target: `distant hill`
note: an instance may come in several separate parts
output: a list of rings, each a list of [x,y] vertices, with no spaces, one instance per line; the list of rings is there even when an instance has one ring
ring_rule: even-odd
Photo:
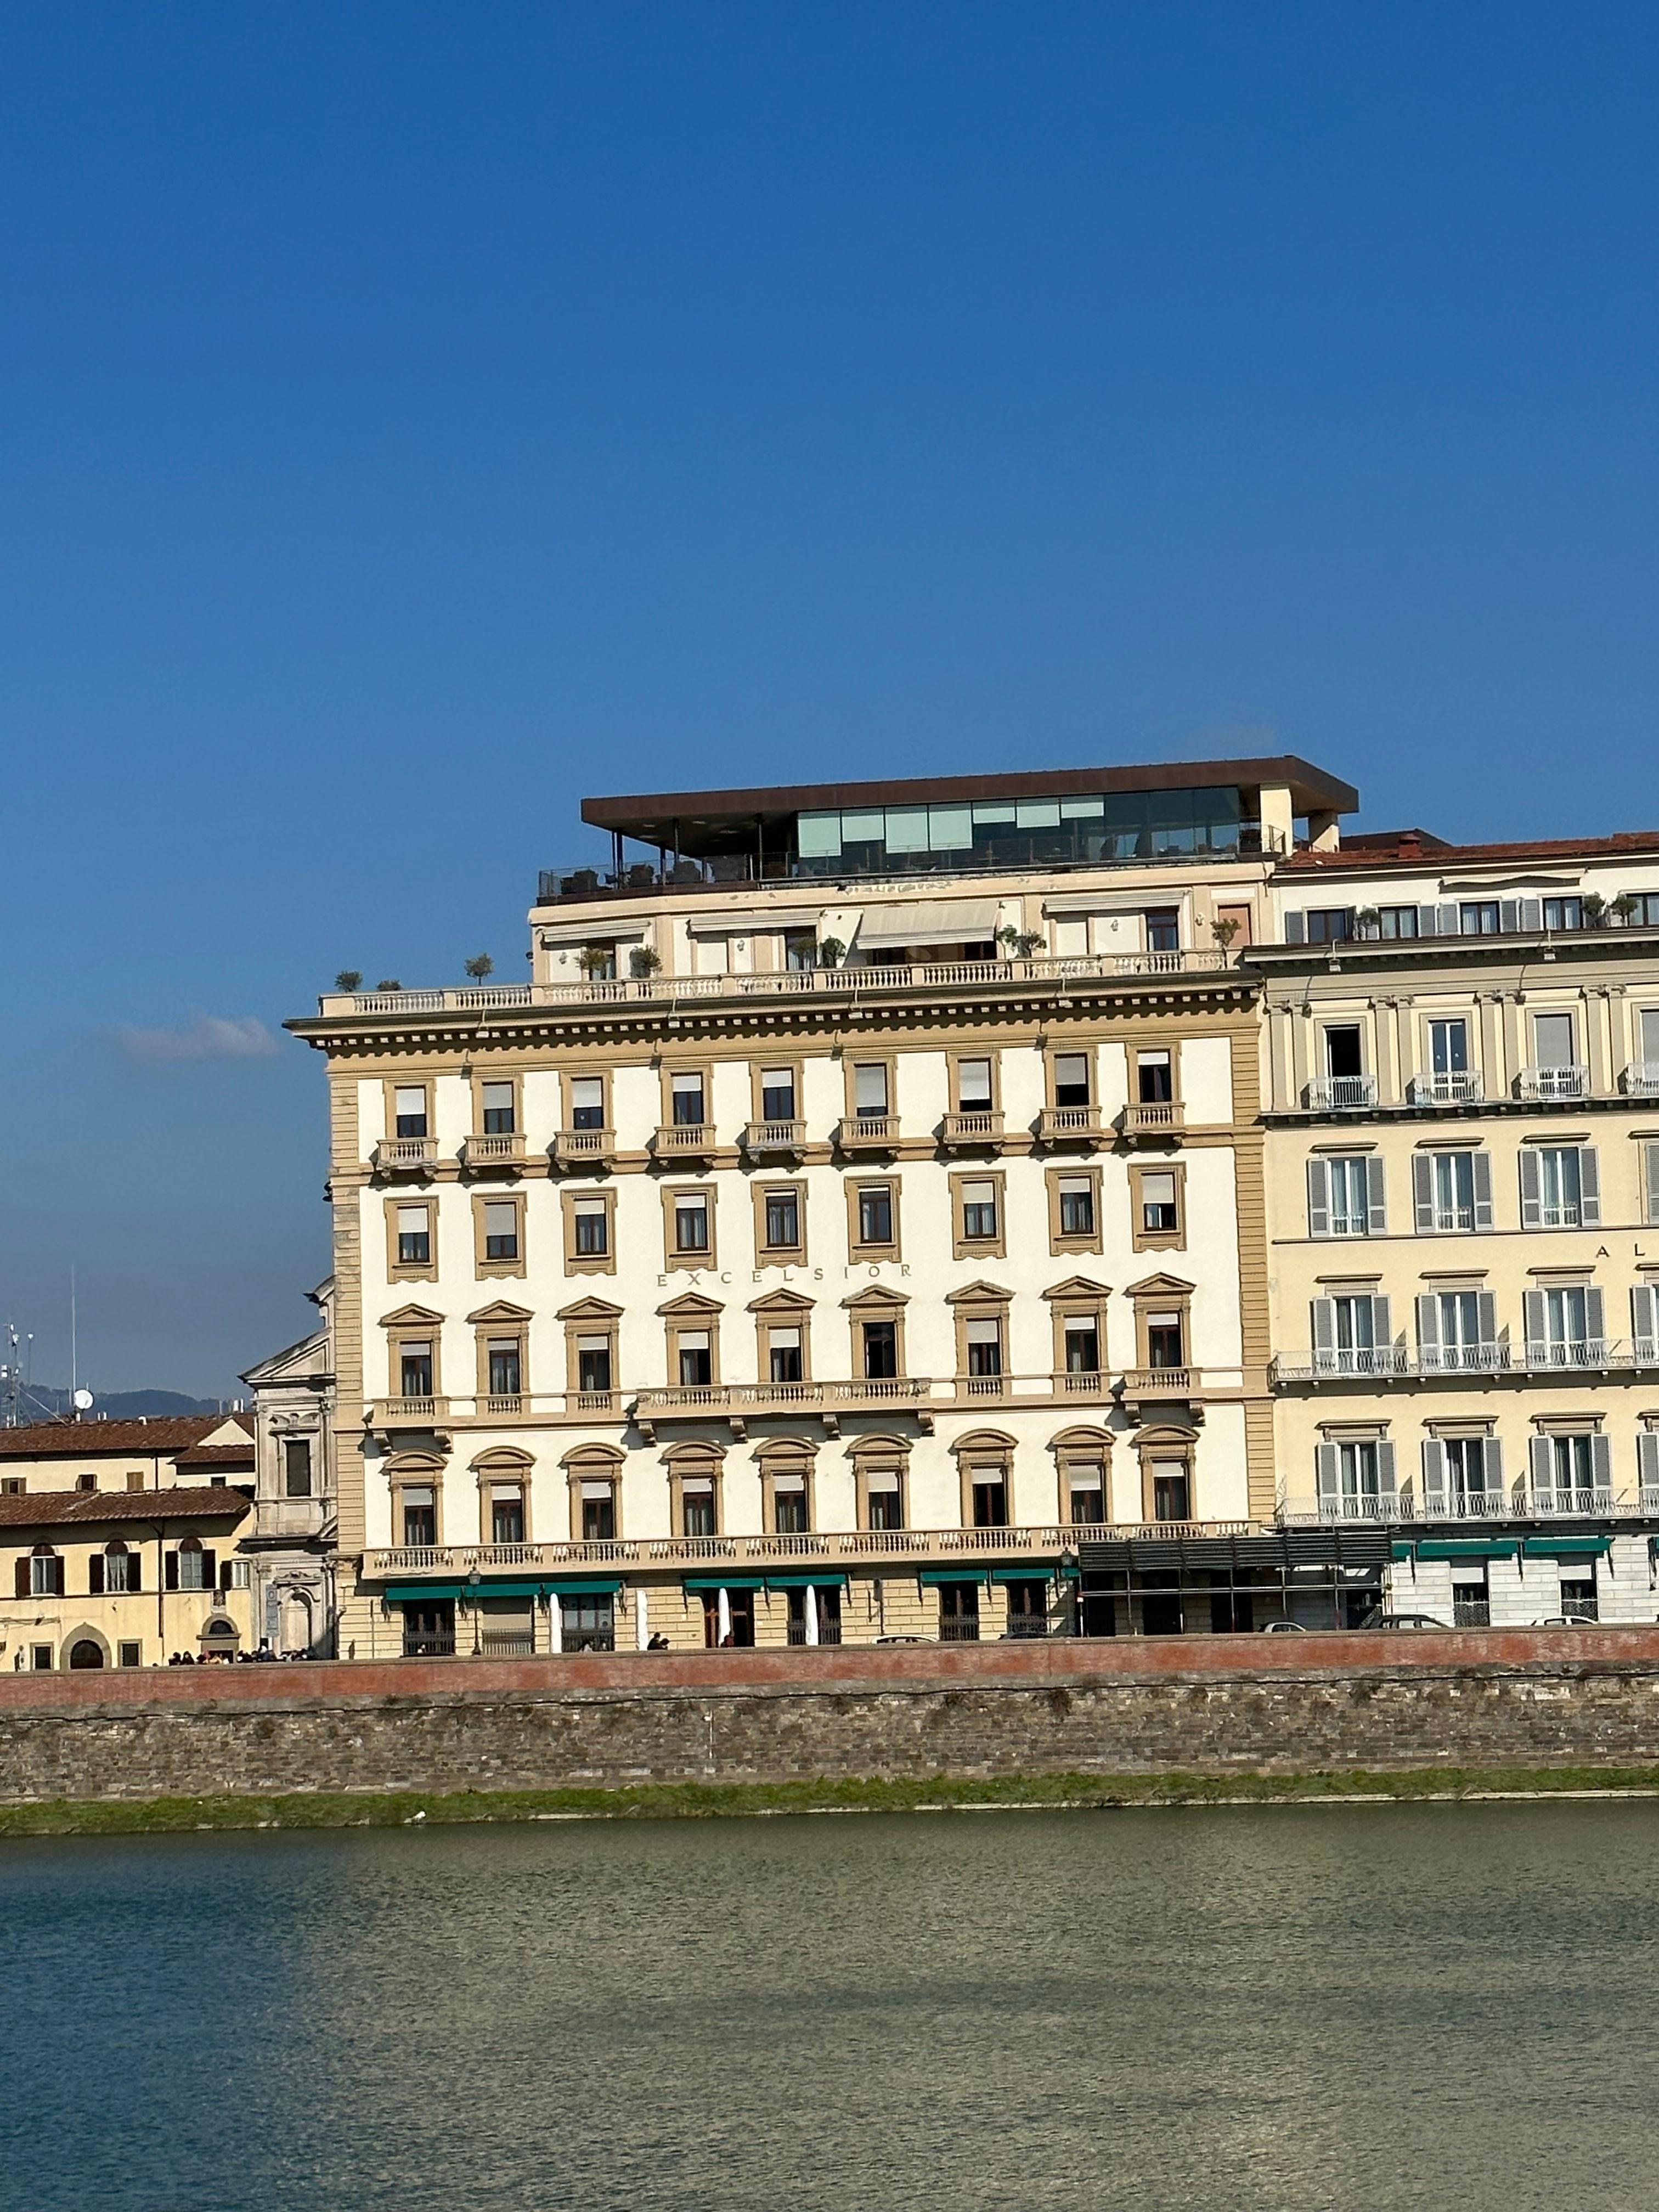
[[[212,1414],[220,1411],[220,1401],[195,1398],[174,1392],[151,1389],[97,1395],[90,1418],[96,1419],[100,1413],[111,1419]],[[25,1419],[66,1415],[71,1411],[71,1394],[67,1388],[57,1389],[35,1385],[27,1393],[22,1410]]]

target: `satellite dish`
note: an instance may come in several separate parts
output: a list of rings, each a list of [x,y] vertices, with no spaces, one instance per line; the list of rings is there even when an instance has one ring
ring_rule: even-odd
[[[83,1412],[91,1409],[94,1401],[94,1392],[82,1387],[74,1391],[72,1402],[76,1410]]]

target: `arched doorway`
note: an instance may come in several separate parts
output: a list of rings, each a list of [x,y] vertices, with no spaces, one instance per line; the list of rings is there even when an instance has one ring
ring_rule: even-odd
[[[285,1653],[310,1652],[313,1638],[313,1618],[310,1598],[303,1593],[291,1590],[284,1595],[281,1618],[281,1649]]]
[[[83,1638],[73,1643],[70,1651],[68,1664],[70,1669],[102,1669],[106,1663],[105,1653],[100,1644],[90,1638]]]

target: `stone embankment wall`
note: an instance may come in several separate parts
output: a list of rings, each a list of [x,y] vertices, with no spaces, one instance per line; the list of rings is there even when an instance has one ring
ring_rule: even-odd
[[[308,1791],[506,1790],[687,1781],[726,1783],[828,1778],[975,1778],[1072,1771],[1104,1775],[1659,1764],[1659,1628],[1369,1637],[1360,1634],[595,1656],[504,1662],[409,1662],[0,1676],[0,1802]]]

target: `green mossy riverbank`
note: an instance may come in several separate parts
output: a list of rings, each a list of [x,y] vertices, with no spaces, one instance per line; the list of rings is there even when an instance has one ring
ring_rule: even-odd
[[[992,1780],[856,1780],[741,1784],[650,1784],[625,1788],[431,1794],[410,1792],[225,1796],[142,1801],[57,1801],[0,1806],[0,1838],[31,1837],[510,1822],[573,1819],[694,1819],[795,1814],[1412,1802],[1599,1795],[1659,1796],[1659,1766],[1317,1772],[1297,1775],[1184,1774],[1114,1777],[1066,1774]]]

